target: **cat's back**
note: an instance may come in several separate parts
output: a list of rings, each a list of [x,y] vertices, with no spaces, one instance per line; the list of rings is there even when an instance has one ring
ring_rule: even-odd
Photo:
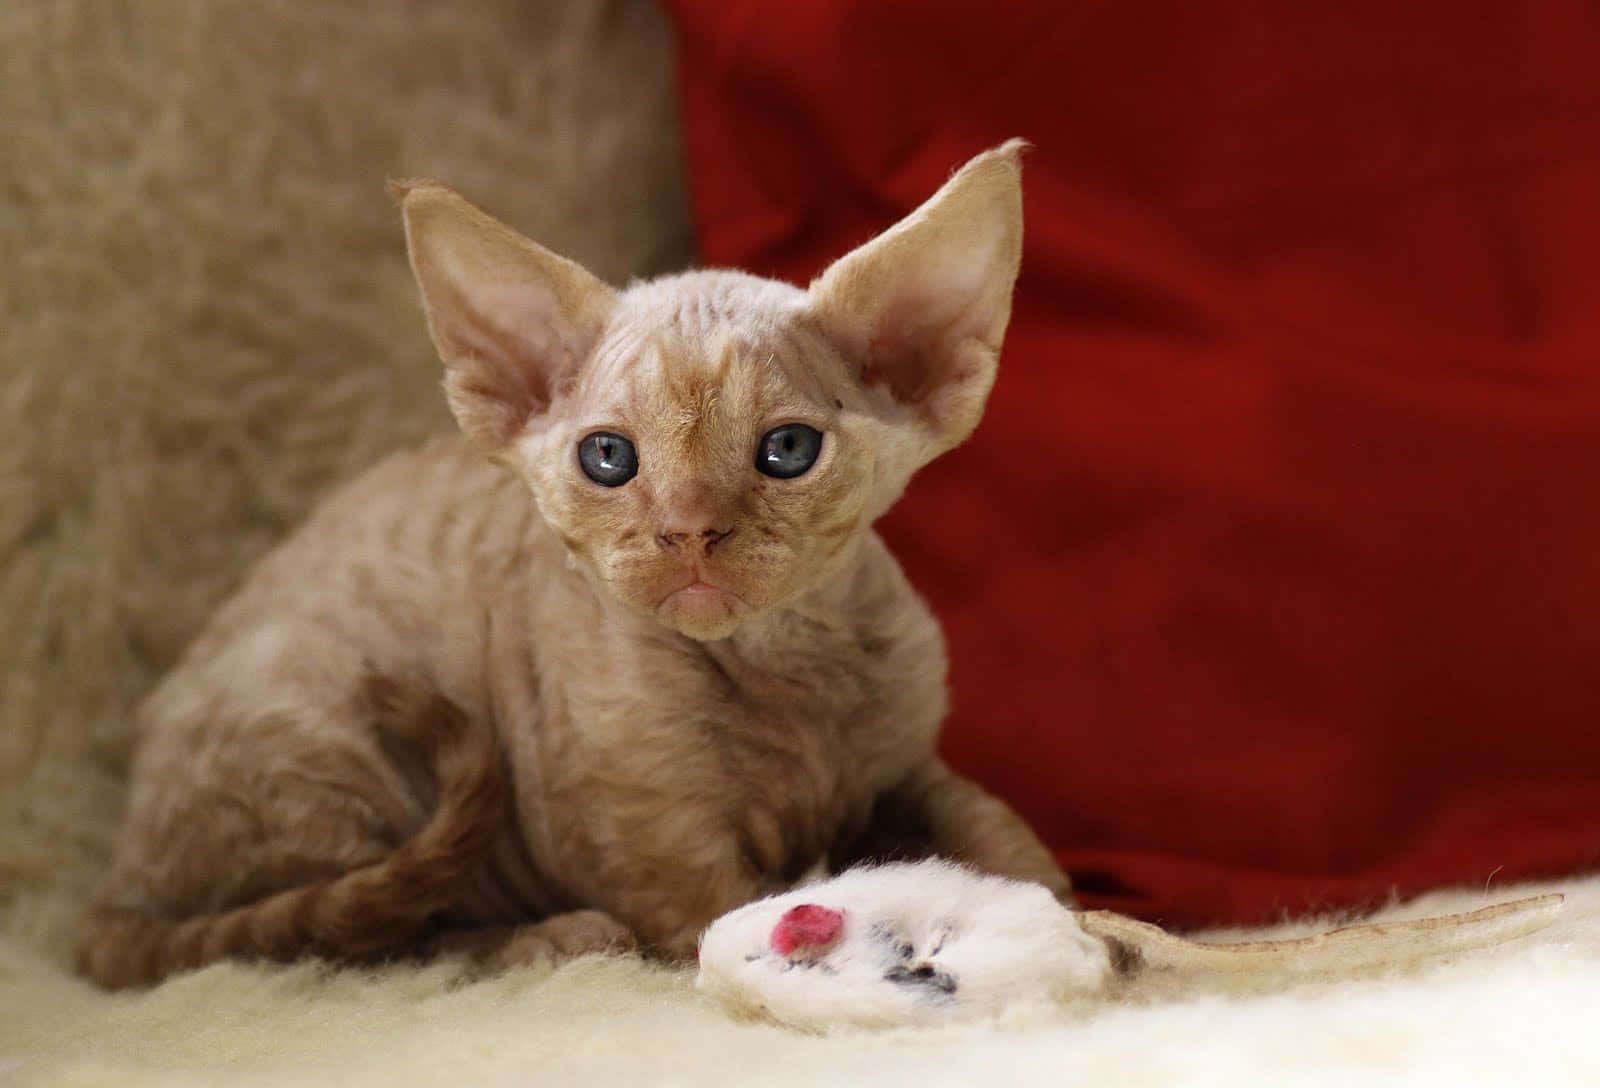
[[[393,560],[430,563],[478,552],[502,552],[525,535],[535,511],[526,488],[510,473],[489,461],[457,435],[441,435],[417,446],[396,451],[333,490],[318,503],[302,525],[261,563],[251,582],[283,573],[292,578],[303,573],[302,564],[318,563],[324,571]]]
[[[165,710],[199,688],[264,689],[268,683],[292,680],[291,691],[353,685],[365,671],[405,671],[428,676],[465,701],[476,701],[464,680],[481,649],[483,600],[519,593],[527,570],[548,542],[525,486],[453,435],[394,453],[329,493],[294,532],[264,557],[216,613],[152,697],[145,716],[172,716]]]
[[[275,891],[377,862],[426,818],[425,794],[379,739],[368,680],[376,677],[423,685],[471,715],[484,713],[485,600],[517,593],[515,574],[541,546],[527,489],[453,437],[394,454],[328,494],[301,526],[259,562],[138,709],[138,737],[124,833],[106,889],[108,902],[181,916],[225,909]]]

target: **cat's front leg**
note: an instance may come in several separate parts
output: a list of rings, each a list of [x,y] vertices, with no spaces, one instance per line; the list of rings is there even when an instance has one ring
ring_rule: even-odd
[[[637,948],[637,939],[630,929],[604,912],[595,910],[577,910],[554,915],[536,922],[513,925],[498,925],[447,931],[430,939],[421,950],[424,959],[446,956],[463,956],[484,973],[495,974],[517,967],[551,963],[590,953],[605,952],[628,952]]]
[[[789,889],[791,882],[777,875],[765,873],[741,852],[736,837],[730,835],[719,844],[720,836],[710,835],[698,842],[687,845],[672,858],[656,858],[646,851],[637,852],[627,874],[613,872],[602,904],[609,913],[630,927],[647,953],[671,961],[693,961],[701,934],[716,918],[751,901]]]
[[[668,961],[692,962],[697,954],[699,939],[709,925],[719,917],[752,901],[787,890],[788,883],[719,875],[706,878],[715,889],[714,894],[705,894],[701,888],[681,898],[647,895],[635,899],[634,925],[647,951]]]
[[[916,826],[921,843],[934,854],[966,863],[987,873],[1044,884],[1063,904],[1072,905],[1070,881],[1043,843],[1011,807],[933,757],[920,765],[898,786],[880,799],[879,811],[904,826]]]

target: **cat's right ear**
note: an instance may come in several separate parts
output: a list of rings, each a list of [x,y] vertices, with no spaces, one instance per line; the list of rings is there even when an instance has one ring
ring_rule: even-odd
[[[548,251],[480,210],[447,185],[429,180],[390,182],[390,190],[402,209],[411,265],[422,295],[429,331],[446,369],[445,387],[449,404],[462,430],[485,452],[496,456],[533,418],[544,413],[591,352],[615,306],[616,292],[576,263]]]

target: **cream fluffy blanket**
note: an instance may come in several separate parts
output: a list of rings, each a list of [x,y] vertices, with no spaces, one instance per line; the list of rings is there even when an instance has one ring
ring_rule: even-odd
[[[1276,994],[1161,993],[1138,1005],[1018,1009],[1001,1023],[809,1037],[772,1026],[731,1021],[694,991],[691,973],[651,968],[625,959],[586,959],[552,971],[529,969],[489,982],[459,985],[447,968],[334,973],[312,966],[270,969],[222,965],[176,979],[143,996],[111,997],[95,992],[14,945],[0,948],[0,1065],[23,1083],[132,1085],[189,1083],[715,1085],[879,1083],[912,1085],[1431,1084],[1595,1085],[1600,1082],[1600,883],[1556,885],[1570,894],[1566,920],[1537,936],[1408,977],[1300,987]],[[1403,912],[1456,910],[1483,904],[1483,894],[1434,895]]]
[[[826,1083],[858,1079],[894,1083],[1348,1083],[1353,1079],[1600,1084],[1600,881],[1574,884],[1566,920],[1538,937],[1406,978],[1300,988],[1279,995],[1158,994],[1136,1007],[1019,1010],[1004,1023],[953,1030],[810,1037],[728,1019],[696,996],[690,975],[597,959],[467,986],[446,967],[367,974],[218,966],[139,995],[99,995],[64,971],[74,917],[108,856],[131,739],[125,714],[240,573],[335,479],[447,421],[384,177],[428,173],[449,179],[524,231],[615,279],[681,266],[691,258],[664,23],[648,4],[618,0],[479,0],[467,5],[405,0],[8,0],[0,15],[0,511],[0,1085],[186,1083]],[[1481,889],[1408,906],[1407,911],[1466,909],[1486,902]]]

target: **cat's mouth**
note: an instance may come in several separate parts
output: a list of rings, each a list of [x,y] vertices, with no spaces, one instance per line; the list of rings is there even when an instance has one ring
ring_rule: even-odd
[[[656,615],[671,627],[693,638],[710,639],[727,637],[748,609],[746,602],[735,593],[707,578],[703,572],[696,570],[688,573],[680,583],[666,593],[656,606]]]
[[[697,579],[684,587],[675,591],[672,595],[686,595],[692,598],[699,598],[709,594],[721,594],[725,591],[702,580]]]
[[[675,597],[683,595],[690,599],[703,599],[711,595],[725,595],[736,601],[740,600],[737,595],[720,583],[720,579],[708,577],[706,573],[698,568],[693,568],[677,579],[669,587],[659,603],[663,605]]]

